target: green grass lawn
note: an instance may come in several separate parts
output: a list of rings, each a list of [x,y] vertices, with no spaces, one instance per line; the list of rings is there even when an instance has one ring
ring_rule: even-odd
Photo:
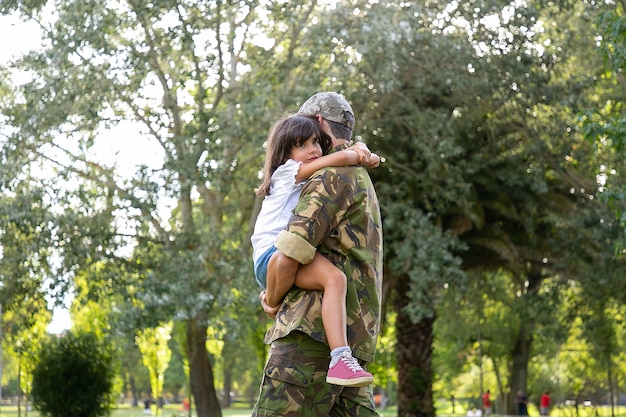
[[[148,417],[143,412],[142,407],[122,406],[112,412],[111,417]],[[223,417],[249,417],[252,411],[250,408],[238,407],[234,407],[222,410]],[[180,404],[168,404],[161,412],[161,417],[181,417],[181,408]],[[551,412],[551,417],[577,417],[573,409],[560,409],[555,407]],[[3,406],[0,410],[0,417],[18,417],[17,406]],[[386,410],[378,410],[382,417],[397,417],[397,411],[395,407],[391,407]],[[611,417],[610,408],[606,407],[600,407],[596,410],[598,417]],[[581,408],[579,417],[596,417],[595,412],[590,409]],[[20,417],[39,417],[39,413],[35,411],[27,411],[22,407]],[[466,417],[457,406],[457,413],[453,415],[445,412],[447,410],[439,410],[438,415],[445,416]],[[616,411],[615,417],[626,417],[626,407],[619,407]],[[530,417],[539,417],[535,409],[530,410]]]
[[[111,417],[147,417],[147,415],[143,413],[142,407],[127,407],[118,408],[112,412]],[[231,408],[222,410],[223,417],[250,417],[252,409],[248,408]],[[161,413],[161,417],[179,417],[181,414],[181,409],[179,404],[171,404],[165,406]],[[0,410],[0,417],[17,417],[18,415],[16,406],[3,406]],[[39,413],[35,411],[29,411],[26,414],[26,410],[22,407],[20,417],[39,417]],[[396,412],[395,408],[391,408],[380,413],[384,417],[396,417]]]

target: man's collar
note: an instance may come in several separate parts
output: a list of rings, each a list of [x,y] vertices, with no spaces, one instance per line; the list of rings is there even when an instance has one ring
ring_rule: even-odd
[[[349,141],[346,141],[332,147],[333,152],[343,150],[348,148],[353,144]]]

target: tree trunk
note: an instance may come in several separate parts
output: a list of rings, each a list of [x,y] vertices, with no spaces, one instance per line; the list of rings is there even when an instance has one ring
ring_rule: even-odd
[[[432,393],[432,351],[434,318],[423,319],[417,323],[412,323],[409,316],[401,308],[397,308],[398,314],[396,323],[397,345],[396,353],[398,372],[398,417],[435,417],[435,412]],[[398,292],[398,296],[402,299],[397,306],[405,305],[409,302],[404,293]]]
[[[232,405],[232,399],[230,394],[232,390],[232,364],[226,362],[224,368],[224,393],[223,404],[226,409]]]
[[[493,402],[495,406],[493,412],[496,414],[502,414],[502,410],[507,410],[508,404],[508,395],[505,395],[505,391],[503,386],[502,379],[500,373],[499,366],[495,358],[491,358],[496,379],[498,391],[497,392],[496,398]]]
[[[508,414],[517,414],[517,394],[520,390],[526,397],[527,405],[530,401],[530,396],[527,391],[528,369],[535,327],[535,322],[529,310],[534,308],[539,286],[543,280],[543,276],[539,267],[533,266],[529,272],[527,278],[527,289],[523,296],[523,303],[524,309],[521,313],[522,315],[518,332],[511,354],[512,359],[511,372]]]
[[[132,402],[131,403],[132,407],[137,407],[139,403],[137,389],[135,383],[135,381],[134,376],[130,376],[129,381],[129,386],[131,393]]]
[[[608,356],[607,365],[607,376],[609,391],[609,398],[611,410],[611,417],[615,417],[615,410],[614,393],[616,392],[614,389],[614,381],[612,375],[612,368],[611,351],[607,352]]]
[[[213,373],[206,348],[206,337],[207,327],[204,320],[191,319],[186,322],[187,351],[190,367],[190,379],[191,391],[194,398],[198,417],[221,417],[222,415],[215,389]]]
[[[528,394],[526,391],[528,375],[528,366],[533,338],[529,331],[527,324],[522,320],[512,352],[511,385],[508,410],[508,414],[516,415],[518,411],[517,408],[517,395],[518,391],[522,391],[528,400]]]

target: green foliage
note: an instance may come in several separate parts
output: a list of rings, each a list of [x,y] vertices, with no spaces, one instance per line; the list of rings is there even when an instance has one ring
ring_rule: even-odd
[[[156,399],[160,399],[163,393],[164,377],[165,372],[169,366],[172,353],[168,345],[171,338],[173,323],[171,322],[155,328],[146,328],[138,331],[135,339],[138,347],[141,352],[143,364],[148,368],[150,376],[150,384],[152,391],[152,398]],[[156,415],[160,416],[160,407],[157,407],[157,411]]]
[[[49,246],[51,235],[48,225],[53,220],[47,201],[46,190],[39,185],[32,186],[24,182],[0,187],[3,192],[0,201],[0,245],[2,249],[0,260],[0,301],[5,311],[20,307],[24,314],[13,316],[24,321],[24,327],[29,327],[28,322],[32,324],[37,315],[47,307],[41,296],[43,281],[51,269],[49,258],[51,253]],[[7,172],[3,180],[15,178]]]
[[[33,372],[32,402],[40,412],[42,416],[53,417],[99,417],[109,415],[113,399],[111,394],[114,374],[112,359],[108,346],[102,341],[97,339],[94,335],[67,333],[58,337],[52,336],[44,344],[41,350],[38,362]]]
[[[175,322],[170,341],[169,346],[172,352],[172,357],[169,365],[164,374],[164,379],[163,392],[171,393],[174,399],[178,399],[180,394],[180,396],[189,398],[189,368],[188,361],[184,354],[184,335],[180,334],[183,329],[182,322]]]
[[[61,297],[72,288],[76,297],[72,310],[76,326],[119,338],[113,343],[123,352],[124,374],[144,390],[149,384],[135,349],[126,344],[135,331],[174,319],[180,330],[189,319],[208,327],[218,388],[255,389],[266,350],[260,342],[268,321],[260,315],[249,252],[249,234],[254,221],[254,197],[267,129],[281,112],[294,110],[314,90],[339,90],[351,100],[358,120],[355,134],[386,160],[372,172],[384,215],[385,284],[398,311],[385,314],[391,327],[398,313],[409,314],[412,322],[436,317],[435,362],[442,393],[447,385],[475,393],[481,369],[485,383],[506,393],[512,379],[513,347],[521,341],[530,349],[528,386],[532,391],[564,381],[568,392],[581,392],[602,378],[600,357],[616,372],[624,351],[619,320],[625,292],[623,274],[625,208],[624,153],[624,12],[622,3],[473,1],[449,2],[401,2],[341,1],[328,8],[313,2],[121,2],[113,10],[101,1],[63,1],[55,3],[54,21],[38,13],[42,0],[2,2],[2,11],[19,10],[44,26],[45,46],[1,70],[0,221],[0,300],[11,341],[47,314],[44,288]],[[157,159],[124,173],[114,160],[100,160],[105,131],[124,136],[124,150],[139,142],[159,151]],[[414,346],[397,346],[395,333],[387,329],[374,370],[386,388],[394,384],[392,352],[415,352]],[[583,352],[564,357],[585,380],[558,370],[556,383],[545,366],[566,347]],[[12,86],[10,70],[26,71],[31,81]],[[428,348],[425,353],[419,366],[429,367]],[[181,359],[180,368],[199,369]],[[132,134],[114,129],[132,125]]]
[[[397,345],[395,334],[395,323],[396,315],[394,311],[389,311],[385,320],[384,328],[381,331],[377,344],[375,361],[368,365],[368,371],[374,375],[375,379],[375,384],[377,389],[386,391],[386,395],[392,395],[397,386],[397,368],[396,355]]]
[[[623,3],[619,2],[610,7],[600,7],[592,19],[597,31],[597,50],[603,62],[595,68],[597,75],[594,79],[598,82],[595,88],[596,104],[580,112],[579,119],[581,132],[589,142],[593,144],[596,156],[603,160],[600,173],[603,184],[603,198],[615,213],[622,230],[626,230],[626,185],[622,172],[615,168],[624,164],[624,151],[626,144],[626,109],[623,104],[626,93],[626,84],[623,73],[624,60],[626,56],[626,11]],[[617,252],[623,255],[626,242],[621,237],[614,240]]]
[[[30,318],[27,325],[20,319],[15,317],[23,313],[19,309],[16,309],[2,313],[2,320],[4,324],[2,342],[2,350],[3,355],[2,370],[3,382],[11,378],[19,383],[19,389],[27,395],[31,392],[32,386],[33,370],[37,362],[41,346],[41,341],[47,339],[46,328],[50,319],[50,315],[46,309],[44,314],[38,314]],[[8,356],[9,360],[4,359]]]
[[[409,303],[404,307],[414,322],[418,322],[424,317],[433,317],[440,298],[450,286],[458,287],[463,278],[463,274],[460,268],[461,260],[453,254],[462,247],[452,234],[443,232],[440,228],[433,224],[431,219],[418,210],[410,210],[403,204],[394,204],[388,203],[385,207],[385,227],[387,231],[386,238],[389,242],[386,247],[389,258],[388,263],[391,274],[398,276],[407,275],[409,279],[408,295]]]
[[[47,0],[3,0],[0,4],[0,14],[7,14],[11,12],[20,9],[29,12],[35,10],[40,10],[46,4]]]

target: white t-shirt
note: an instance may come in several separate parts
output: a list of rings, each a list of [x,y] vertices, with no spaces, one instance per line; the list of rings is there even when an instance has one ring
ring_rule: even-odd
[[[265,197],[254,228],[254,232],[251,238],[253,249],[253,260],[255,261],[273,245],[280,231],[286,228],[288,222],[297,203],[302,189],[305,182],[296,183],[296,175],[299,169],[301,163],[290,159],[276,169],[272,176],[270,186],[270,194]]]

